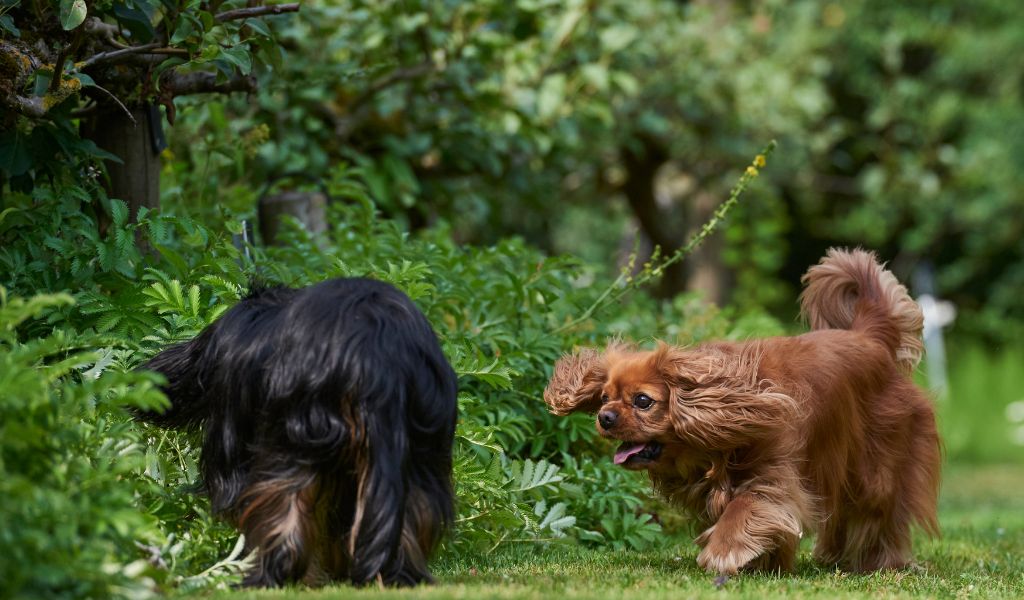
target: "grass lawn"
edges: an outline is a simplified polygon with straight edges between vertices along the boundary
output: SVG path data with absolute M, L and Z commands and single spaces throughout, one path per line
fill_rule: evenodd
M 743 575 L 716 586 L 714 577 L 699 571 L 695 565 L 696 547 L 684 539 L 666 537 L 662 548 L 646 551 L 606 551 L 575 547 L 515 547 L 468 559 L 439 559 L 433 566 L 440 585 L 407 590 L 354 589 L 344 586 L 315 590 L 294 589 L 256 592 L 218 592 L 215 597 L 227 600 L 283 598 L 309 600 L 352 598 L 411 598 L 436 599 L 459 598 L 611 598 L 676 599 L 694 597 L 760 598 L 771 595 L 785 595 L 799 598 L 924 597 L 979 597 L 1024 598 L 1024 466 L 986 467 L 955 466 L 946 470 L 941 507 L 941 520 L 944 537 L 937 540 L 918 539 L 915 546 L 918 565 L 907 571 L 860 576 L 822 569 L 810 561 L 808 544 L 802 553 L 798 573 L 790 576 Z

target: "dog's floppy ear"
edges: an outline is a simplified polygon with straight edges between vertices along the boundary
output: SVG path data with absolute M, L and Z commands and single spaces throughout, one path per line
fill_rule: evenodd
M 685 350 L 663 345 L 658 348 L 656 356 L 657 365 L 670 389 L 670 419 L 677 435 L 711 449 L 730 449 L 758 440 L 778 440 L 778 431 L 792 426 L 795 419 L 795 404 L 792 398 L 776 389 L 772 382 L 759 378 L 756 370 L 763 350 L 757 344 L 739 349 L 728 343 L 712 343 Z
M 564 356 L 556 362 L 552 377 L 544 392 L 544 399 L 553 413 L 562 416 L 578 411 L 595 412 L 600 406 L 601 390 L 606 378 L 606 369 L 601 353 L 589 348 L 584 348 L 573 354 Z

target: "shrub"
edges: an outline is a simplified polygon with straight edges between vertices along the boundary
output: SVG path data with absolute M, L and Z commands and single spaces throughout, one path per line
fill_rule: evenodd
M 125 372 L 117 367 L 114 351 L 94 352 L 95 338 L 58 329 L 38 339 L 19 339 L 16 328 L 38 315 L 74 303 L 68 294 L 38 295 L 28 300 L 7 297 L 5 288 L 0 287 L 0 520 L 3 524 L 0 534 L 6 556 L 0 563 L 0 576 L 7 594 L 29 597 L 101 597 L 149 589 L 150 565 L 127 551 L 137 542 L 151 542 L 161 537 L 156 518 L 138 510 L 137 495 L 148 491 L 152 483 L 136 476 L 143 464 L 144 449 L 135 428 L 127 421 L 122 406 L 155 407 L 165 401 L 148 374 Z

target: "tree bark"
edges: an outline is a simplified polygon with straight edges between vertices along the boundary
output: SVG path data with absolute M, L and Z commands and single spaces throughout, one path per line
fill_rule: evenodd
M 267 245 L 274 245 L 282 226 L 282 216 L 292 216 L 305 226 L 315 237 L 326 231 L 326 210 L 327 198 L 322 192 L 284 191 L 279 193 L 265 196 L 260 199 L 258 208 L 259 228 L 263 243 Z
M 96 143 L 98 147 L 120 158 L 123 164 L 110 160 L 105 161 L 107 175 L 106 190 L 110 198 L 123 200 L 128 204 L 130 217 L 135 220 L 140 207 L 158 209 L 160 205 L 160 157 L 149 120 L 149 110 L 145 107 L 130 108 L 132 119 L 123 111 L 115 108 L 100 113 L 83 125 L 82 135 Z
M 645 236 L 655 245 L 660 246 L 663 255 L 671 253 L 685 242 L 686 238 L 683 222 L 679 215 L 667 215 L 658 205 L 656 189 L 656 179 L 659 171 L 669 158 L 668 152 L 653 140 L 643 138 L 641 148 L 625 147 L 621 152 L 626 175 L 622 190 Z M 682 261 L 670 266 L 663 275 L 656 292 L 660 297 L 671 297 L 685 290 L 686 286 L 686 268 Z
M 685 282 L 686 288 L 700 292 L 706 300 L 721 307 L 729 298 L 733 282 L 730 270 L 725 265 L 722 259 L 725 242 L 724 231 L 727 225 L 710 236 L 684 261 L 687 268 Z M 719 197 L 703 188 L 696 192 L 693 203 L 688 207 L 689 217 L 688 221 L 694 225 L 688 233 L 692 235 L 697 233 L 699 227 L 709 219 L 719 205 Z

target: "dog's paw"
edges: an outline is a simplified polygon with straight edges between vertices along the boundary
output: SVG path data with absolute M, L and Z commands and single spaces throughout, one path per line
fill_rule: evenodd
M 762 553 L 757 549 L 744 546 L 731 546 L 719 543 L 712 539 L 697 557 L 698 566 L 707 571 L 725 575 L 734 575 Z

